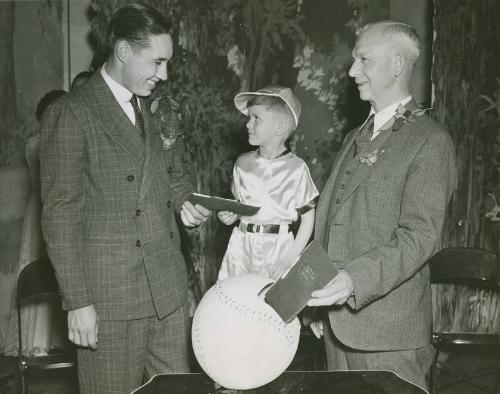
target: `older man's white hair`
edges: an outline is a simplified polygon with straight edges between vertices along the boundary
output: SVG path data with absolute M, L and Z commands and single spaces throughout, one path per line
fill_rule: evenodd
M 370 28 L 379 27 L 383 29 L 383 34 L 386 35 L 397 44 L 410 62 L 415 63 L 419 56 L 422 44 L 419 36 L 415 29 L 410 25 L 399 22 L 388 20 L 384 20 L 365 25 L 358 34 L 361 35 Z

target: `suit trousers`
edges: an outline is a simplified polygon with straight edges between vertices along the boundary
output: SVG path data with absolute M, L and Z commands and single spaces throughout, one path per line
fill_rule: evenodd
M 156 316 L 133 320 L 100 320 L 98 326 L 98 343 L 96 351 L 86 348 L 79 348 L 77 352 L 80 394 L 127 394 L 141 385 L 143 380 L 160 373 L 184 373 L 189 372 L 188 339 L 188 313 L 187 304 L 160 320 Z
M 342 344 L 335 336 L 328 321 L 324 321 L 324 338 L 328 370 L 388 370 L 394 372 L 400 377 L 426 390 L 429 390 L 428 376 L 434 355 L 434 349 L 431 343 L 422 348 L 393 351 L 381 351 L 375 352 L 358 350 L 350 348 Z

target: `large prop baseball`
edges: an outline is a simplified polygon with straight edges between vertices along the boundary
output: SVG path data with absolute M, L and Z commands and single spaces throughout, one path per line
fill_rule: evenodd
M 216 284 L 208 290 L 199 304 L 194 315 L 192 330 L 192 340 L 194 352 L 201 367 L 215 382 L 228 389 L 244 390 L 258 387 L 267 384 L 279 376 L 290 365 L 298 346 L 300 330 L 300 323 L 296 317 L 290 324 L 285 324 L 275 311 L 258 294 L 271 280 L 255 275 L 247 274 L 229 278 Z

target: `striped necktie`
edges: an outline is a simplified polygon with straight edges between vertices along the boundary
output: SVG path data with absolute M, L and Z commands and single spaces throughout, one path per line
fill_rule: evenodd
M 354 156 L 364 152 L 365 149 L 370 142 L 373 134 L 374 126 L 374 118 L 375 114 L 372 114 L 358 132 L 354 140 L 355 149 Z
M 135 119 L 135 126 L 139 131 L 142 138 L 144 138 L 144 122 L 141 110 L 140 109 L 138 104 L 138 100 L 137 95 L 133 94 L 130 100 L 131 103 L 134 111 Z

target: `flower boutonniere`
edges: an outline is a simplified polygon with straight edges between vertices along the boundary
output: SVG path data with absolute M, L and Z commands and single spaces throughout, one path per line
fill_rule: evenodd
M 369 167 L 373 166 L 377 161 L 378 159 L 378 154 L 384 152 L 384 150 L 382 150 L 376 149 L 375 151 L 371 152 L 363 153 L 361 154 L 359 159 L 360 163 L 365 164 Z
M 412 110 L 407 109 L 403 104 L 399 104 L 396 110 L 394 117 L 394 121 L 392 130 L 397 131 L 401 128 L 403 124 L 408 123 L 412 123 L 416 122 L 417 118 L 421 116 L 432 108 L 427 108 L 423 109 L 419 108 Z
M 183 133 L 180 128 L 180 123 L 179 114 L 177 111 L 179 108 L 179 104 L 167 94 L 162 94 L 155 97 L 151 103 L 150 109 L 153 116 L 156 119 L 162 142 L 162 150 L 168 150 L 173 146 L 177 139 L 183 137 Z
M 163 146 L 162 145 L 163 150 L 169 150 L 175 142 L 176 142 L 177 138 L 182 138 L 183 136 L 183 132 L 179 130 L 168 127 L 168 128 L 159 133 L 162 140 Z

